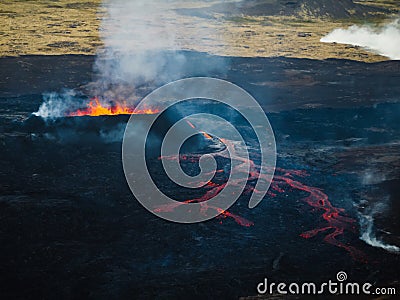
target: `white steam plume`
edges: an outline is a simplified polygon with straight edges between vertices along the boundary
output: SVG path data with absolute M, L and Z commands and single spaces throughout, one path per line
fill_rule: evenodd
M 65 90 L 61 93 L 52 92 L 50 93 L 43 93 L 43 102 L 40 106 L 37 112 L 34 112 L 33 115 L 41 117 L 45 119 L 53 119 L 63 117 L 69 112 L 67 111 L 73 111 L 79 108 L 82 104 L 82 100 L 79 96 L 76 91 L 72 90 Z
M 374 222 L 375 217 L 380 213 L 383 213 L 387 208 L 385 201 L 375 204 L 364 212 L 359 214 L 360 226 L 361 236 L 359 238 L 368 244 L 374 247 L 380 248 L 390 252 L 398 253 L 400 252 L 400 248 L 394 245 L 387 244 L 376 236 Z
M 168 80 L 167 76 L 172 72 L 179 73 L 179 69 L 185 61 L 184 56 L 174 52 L 180 48 L 177 42 L 177 24 L 171 21 L 174 15 L 175 1 L 149 0 L 130 1 L 122 0 L 105 0 L 103 4 L 106 13 L 103 18 L 100 33 L 101 38 L 104 43 L 104 51 L 98 53 L 94 69 L 98 75 L 98 80 L 92 86 L 92 93 L 113 97 L 116 101 L 122 98 L 126 100 L 136 100 L 131 96 L 136 93 L 132 90 L 132 86 L 137 86 L 149 82 L 162 82 Z M 167 66 L 176 70 L 166 70 L 167 59 L 164 51 L 170 51 L 169 55 L 173 57 L 174 63 Z
M 97 53 L 94 68 L 94 76 L 93 81 L 84 86 L 81 95 L 83 97 L 87 96 L 87 105 L 92 97 L 96 97 L 104 107 L 109 107 L 118 103 L 133 107 L 147 94 L 157 86 L 185 77 L 190 70 L 196 71 L 196 61 L 190 62 L 183 50 L 193 49 L 207 42 L 206 38 L 212 34 L 216 37 L 223 39 L 222 34 L 217 34 L 215 26 L 197 21 L 191 17 L 183 16 L 177 13 L 176 9 L 188 5 L 200 5 L 178 0 L 137 0 L 133 1 L 125 0 L 103 0 L 102 6 L 104 13 L 100 28 L 100 37 L 104 45 Z M 75 106 L 69 95 L 59 94 L 52 94 L 52 97 L 44 96 L 44 102 L 36 114 L 45 118 L 65 117 L 67 111 L 73 111 L 69 105 Z M 207 65 L 203 63 L 199 66 L 203 75 L 208 72 L 225 70 L 227 62 L 220 62 Z M 84 106 L 79 108 L 85 108 L 85 104 L 80 101 Z
M 174 1 L 150 0 L 129 1 L 125 0 L 104 0 L 102 5 L 105 11 L 100 28 L 100 37 L 105 45 L 97 54 L 94 67 L 95 75 L 94 81 L 85 86 L 85 94 L 97 97 L 103 106 L 107 107 L 114 103 L 126 103 L 130 106 L 134 106 L 140 98 L 137 92 L 137 87 L 144 83 L 156 83 L 168 81 L 167 75 L 172 73 L 177 74 L 185 61 L 184 56 L 175 51 L 179 49 L 176 40 L 176 29 L 171 22 L 168 22 L 168 16 L 173 13 Z M 70 111 L 81 108 L 78 104 L 86 105 L 74 97 L 78 96 L 74 90 L 60 93 L 46 93 L 42 96 L 44 101 L 35 115 L 48 119 L 63 117 Z M 166 71 L 166 64 L 168 60 L 166 53 L 175 61 Z
M 353 25 L 347 29 L 336 29 L 321 39 L 320 42 L 331 43 L 350 44 L 355 46 L 359 46 L 394 60 L 400 60 L 400 18 L 382 27 L 364 26 Z

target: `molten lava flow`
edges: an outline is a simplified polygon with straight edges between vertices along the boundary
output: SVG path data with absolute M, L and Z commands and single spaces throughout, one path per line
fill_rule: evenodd
M 98 97 L 94 97 L 89 103 L 86 109 L 80 109 L 74 112 L 69 113 L 68 116 L 95 116 L 110 115 L 133 114 L 154 114 L 159 112 L 159 109 L 148 108 L 140 110 L 135 110 L 135 108 L 128 107 L 124 104 L 117 104 L 113 106 L 103 106 Z
M 207 133 L 203 131 L 200 131 L 201 134 L 207 139 L 212 139 L 212 136 L 211 136 Z M 187 124 L 192 128 L 194 129 L 196 128 L 190 121 L 186 120 Z
M 189 126 L 194 129 L 195 127 L 191 122 L 187 120 L 188 121 L 186 121 Z
M 344 215 L 344 209 L 338 208 L 332 205 L 327 196 L 321 189 L 301 183 L 298 178 L 302 178 L 308 176 L 306 172 L 301 170 L 290 170 L 279 168 L 275 168 L 275 175 L 268 193 L 271 197 L 275 197 L 277 193 L 284 193 L 287 188 L 299 190 L 309 193 L 307 197 L 302 200 L 315 210 L 322 211 L 322 219 L 325 221 L 326 225 L 300 234 L 300 236 L 307 239 L 315 236 L 320 233 L 325 234 L 324 241 L 328 243 L 344 249 L 356 260 L 366 262 L 365 255 L 353 246 L 343 243 L 337 239 L 347 231 L 352 232 L 356 232 L 356 220 Z M 211 181 L 204 184 L 205 193 L 201 197 L 187 200 L 181 203 L 170 206 L 159 207 L 155 210 L 166 212 L 173 210 L 178 206 L 187 203 L 202 203 L 204 214 L 209 209 L 216 210 L 221 213 L 219 218 L 233 218 L 238 224 L 248 227 L 254 225 L 254 223 L 244 218 L 223 210 L 219 208 L 208 205 L 207 201 L 217 195 L 226 185 L 226 183 L 219 184 L 215 182 Z M 226 140 L 222 140 L 228 148 L 224 151 L 213 155 L 236 160 L 239 162 L 231 172 L 245 172 L 246 163 L 249 163 L 250 167 L 249 175 L 247 179 L 242 179 L 232 182 L 232 184 L 241 184 L 242 180 L 246 180 L 247 184 L 244 193 L 259 193 L 249 182 L 256 180 L 268 180 L 267 176 L 263 175 L 259 173 L 259 166 L 252 160 L 247 161 L 237 154 L 244 149 L 237 149 L 234 142 Z M 200 156 L 195 156 L 182 155 L 179 157 L 173 156 L 161 158 L 165 159 L 171 159 L 190 162 L 198 162 Z M 217 170 L 217 173 L 223 173 L 225 170 Z M 240 164 L 241 160 L 244 164 Z
M 322 217 L 326 223 L 326 226 L 314 229 L 301 233 L 300 236 L 307 239 L 316 236 L 317 234 L 327 232 L 323 240 L 328 243 L 344 249 L 349 252 L 354 259 L 359 261 L 366 262 L 365 255 L 360 251 L 354 247 L 340 241 L 336 238 L 344 234 L 345 230 L 352 232 L 356 232 L 356 220 L 344 215 L 345 210 L 341 208 L 335 208 L 329 200 L 327 195 L 319 188 L 308 186 L 292 178 L 294 175 L 302 177 L 307 176 L 306 172 L 302 174 L 294 170 L 276 169 L 277 172 L 271 185 L 271 189 L 278 192 L 285 192 L 282 188 L 284 186 L 303 191 L 308 192 L 310 195 L 303 199 L 308 205 L 315 209 L 323 212 Z M 271 191 L 270 196 L 276 196 Z
M 212 139 L 212 137 L 208 134 L 205 132 L 201 132 L 203 136 L 207 139 Z

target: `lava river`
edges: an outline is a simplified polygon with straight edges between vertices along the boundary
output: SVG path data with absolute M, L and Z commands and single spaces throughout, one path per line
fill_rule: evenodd
M 353 246 L 340 241 L 339 238 L 347 232 L 357 232 L 356 220 L 346 215 L 345 210 L 334 206 L 329 200 L 328 195 L 324 193 L 322 189 L 307 185 L 301 181 L 304 177 L 309 176 L 305 170 L 294 170 L 290 169 L 276 168 L 273 180 L 269 189 L 268 194 L 272 198 L 277 196 L 278 193 L 283 193 L 287 190 L 300 190 L 308 193 L 308 197 L 301 199 L 315 211 L 322 213 L 319 216 L 323 222 L 323 226 L 300 233 L 301 237 L 307 239 L 317 236 L 319 234 L 324 235 L 323 240 L 328 243 L 346 250 L 351 256 L 354 259 L 361 262 L 366 262 L 366 255 Z M 208 182 L 204 183 L 203 187 L 205 191 L 201 197 L 192 199 L 188 199 L 177 204 L 158 207 L 154 211 L 159 211 L 166 212 L 174 210 L 177 206 L 187 203 L 197 202 L 202 204 L 202 212 L 206 214 L 208 209 L 220 211 L 218 218 L 231 218 L 236 221 L 239 225 L 248 227 L 255 226 L 254 222 L 243 217 L 225 210 L 207 204 L 207 201 L 217 195 L 225 187 L 226 183 L 221 183 L 217 178 L 226 171 L 222 169 L 218 169 L 214 178 Z M 227 140 L 222 140 L 227 147 L 224 151 L 213 155 L 229 159 L 229 151 L 231 155 L 230 159 L 240 161 L 232 171 L 233 172 L 244 172 L 244 166 L 246 163 L 241 155 L 237 155 L 238 151 L 244 151 L 235 142 Z M 266 176 L 259 173 L 259 167 L 254 160 L 250 159 L 250 170 L 245 189 L 243 194 L 255 193 L 259 193 L 251 182 L 258 180 L 267 180 Z M 183 163 L 187 162 L 192 163 L 197 163 L 201 155 L 181 155 L 177 156 L 160 157 L 159 159 L 179 160 Z M 240 180 L 232 184 L 242 184 Z M 239 164 L 242 160 L 244 164 Z

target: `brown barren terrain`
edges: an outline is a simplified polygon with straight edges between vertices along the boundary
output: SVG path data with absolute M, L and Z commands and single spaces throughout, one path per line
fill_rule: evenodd
M 279 56 L 317 59 L 338 58 L 369 62 L 384 61 L 386 58 L 353 46 L 321 43 L 320 38 L 336 28 L 349 26 L 353 24 L 382 23 L 390 21 L 399 10 L 398 4 L 391 0 L 371 1 L 356 1 L 359 5 L 385 10 L 385 12 L 371 12 L 362 18 L 358 16 L 341 19 L 313 16 L 306 12 L 295 15 L 235 15 L 223 13 L 211 13 L 206 17 L 180 13 L 176 10 L 166 10 L 164 18 L 176 31 L 176 41 L 181 49 L 200 51 L 219 55 L 249 57 L 272 57 Z M 5 0 L 0 3 L 0 56 L 15 56 L 32 54 L 39 55 L 84 54 L 93 55 L 103 45 L 99 35 L 101 19 L 105 11 L 100 0 L 89 0 L 85 1 L 69 0 L 50 1 L 46 0 L 30 1 Z M 207 10 L 222 1 L 178 2 L 177 9 Z

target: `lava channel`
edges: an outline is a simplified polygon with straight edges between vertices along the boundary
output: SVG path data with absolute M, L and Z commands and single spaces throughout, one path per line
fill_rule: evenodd
M 328 197 L 320 188 L 309 186 L 301 182 L 301 178 L 308 176 L 307 172 L 303 170 L 291 170 L 280 168 L 276 168 L 274 178 L 268 192 L 268 196 L 275 197 L 279 193 L 284 193 L 286 188 L 301 190 L 310 194 L 302 200 L 315 210 L 322 212 L 321 218 L 325 222 L 324 226 L 307 231 L 300 234 L 301 237 L 307 239 L 317 236 L 319 234 L 325 234 L 323 240 L 327 243 L 345 249 L 356 261 L 366 262 L 366 256 L 359 250 L 352 246 L 342 242 L 338 238 L 344 235 L 345 231 L 356 232 L 356 220 L 345 215 L 345 209 L 333 206 Z M 202 185 L 205 190 L 204 196 L 169 205 L 161 206 L 155 209 L 156 212 L 166 212 L 174 210 L 178 206 L 187 203 L 202 203 L 202 212 L 206 213 L 207 209 L 213 209 L 221 213 L 217 218 L 231 218 L 241 225 L 247 227 L 253 226 L 254 222 L 222 209 L 207 204 L 207 200 L 211 199 L 217 195 L 226 185 L 226 183 L 216 183 L 214 179 Z M 228 148 L 224 151 L 212 155 L 240 161 L 239 163 L 231 172 L 244 172 L 244 166 L 249 162 L 250 168 L 248 178 L 236 181 L 231 184 L 243 184 L 242 180 L 247 181 L 244 193 L 260 193 L 249 182 L 256 180 L 268 180 L 267 176 L 260 174 L 258 165 L 252 160 L 246 161 L 236 152 L 240 150 L 235 147 L 235 143 L 227 140 L 222 140 Z M 159 157 L 163 159 L 177 160 L 191 162 L 198 162 L 201 155 L 182 155 L 178 156 Z M 217 170 L 216 173 L 223 173 L 223 170 Z M 239 164 L 242 160 L 244 164 Z

